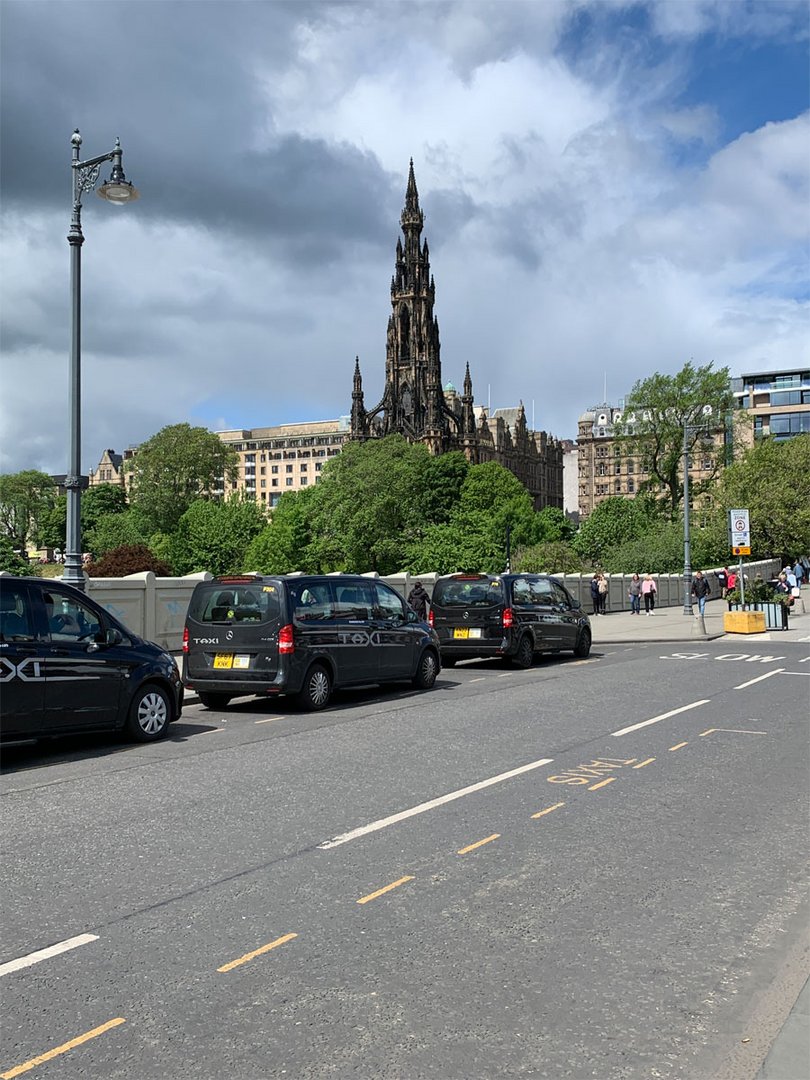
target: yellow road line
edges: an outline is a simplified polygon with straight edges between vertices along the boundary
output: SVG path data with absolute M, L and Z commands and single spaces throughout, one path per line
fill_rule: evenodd
M 669 752 L 676 751 L 688 745 L 688 741 L 684 741 L 669 748 Z
M 478 848 L 500 837 L 500 834 L 493 834 L 486 838 L 458 850 L 457 854 L 462 855 Z
M 614 777 L 611 777 L 597 783 L 593 785 L 589 786 L 587 790 L 594 791 L 599 789 L 613 782 L 618 778 Z
M 294 933 L 289 933 L 253 951 L 218 968 L 217 972 L 228 972 L 237 967 L 250 961 L 258 956 L 263 954 L 299 936 Z
M 557 809 L 565 805 L 565 802 L 559 802 L 535 814 L 531 815 L 532 819 L 536 819 L 548 814 Z
M 109 1030 L 126 1022 L 124 1018 L 118 1017 L 71 1040 L 43 1054 L 0 1074 L 0 1080 L 11 1080 L 43 1063 L 63 1054 L 88 1041 L 99 1036 Z
M 388 885 L 373 892 L 356 901 L 357 904 L 364 904 L 371 901 L 403 884 L 415 879 L 414 876 L 404 876 Z
M 655 757 L 651 757 L 637 764 L 632 766 L 635 769 L 639 769 L 655 761 Z
M 715 728 L 710 728 L 703 732 L 699 733 L 699 737 L 704 737 L 709 735 L 719 730 Z

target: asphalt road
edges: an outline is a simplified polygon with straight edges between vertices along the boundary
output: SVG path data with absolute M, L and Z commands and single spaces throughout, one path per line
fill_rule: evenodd
M 810 658 L 806 644 L 720 641 L 697 645 L 632 646 L 594 652 L 588 661 L 542 659 L 528 672 L 477 662 L 445 671 L 431 693 L 370 689 L 340 694 L 327 712 L 305 715 L 287 704 L 241 700 L 223 714 L 192 705 L 164 743 L 138 748 L 105 737 L 8 750 L 3 757 L 0 1080 L 20 1075 L 48 1078 L 365 1078 L 459 1080 L 495 1077 L 753 1079 L 806 978 L 809 879 L 807 858 Z M 56 944 L 64 950 L 41 958 L 30 955 Z

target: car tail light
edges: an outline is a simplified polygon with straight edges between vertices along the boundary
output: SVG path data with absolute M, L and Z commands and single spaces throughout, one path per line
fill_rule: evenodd
M 428 622 L 431 628 L 435 627 L 434 626 L 434 614 L 432 608 L 428 614 Z
M 513 612 L 511 608 L 505 608 L 502 617 L 502 625 L 505 630 L 511 628 L 513 624 Z
M 188 653 L 189 649 L 189 634 L 188 627 L 184 627 L 182 645 L 182 653 Z
M 288 624 L 280 628 L 278 636 L 278 648 L 279 654 L 292 654 L 294 651 L 293 628 L 292 624 Z

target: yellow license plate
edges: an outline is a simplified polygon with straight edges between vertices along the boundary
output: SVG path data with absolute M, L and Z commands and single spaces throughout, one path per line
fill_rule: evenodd
M 230 669 L 233 665 L 233 656 L 230 654 L 215 654 L 213 667 L 216 669 Z
M 468 628 L 454 628 L 453 637 L 459 639 L 466 639 L 470 637 L 470 633 Z

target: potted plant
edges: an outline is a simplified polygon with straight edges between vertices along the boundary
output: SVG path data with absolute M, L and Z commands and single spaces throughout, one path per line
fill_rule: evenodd
M 766 629 L 788 629 L 788 611 L 794 599 L 789 595 L 775 591 L 773 585 L 759 577 L 752 582 L 746 583 L 744 592 L 745 600 L 743 604 L 739 584 L 727 595 L 728 611 L 760 611 L 764 613 L 766 621 Z

